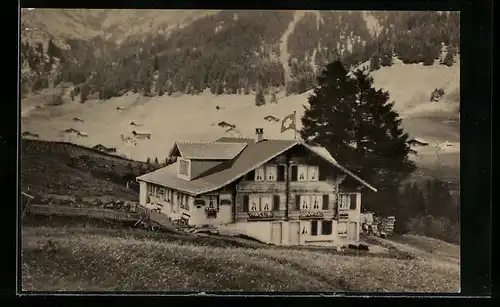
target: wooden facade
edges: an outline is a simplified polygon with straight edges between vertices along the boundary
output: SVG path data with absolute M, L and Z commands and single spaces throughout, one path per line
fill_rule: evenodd
M 357 189 L 341 190 L 341 184 L 347 177 L 334 166 L 315 156 L 303 148 L 291 148 L 291 150 L 273 159 L 224 187 L 212 192 L 195 196 L 165 187 L 155 186 L 141 181 L 141 202 L 154 202 L 162 205 L 161 212 L 174 219 L 186 218 L 190 226 L 211 225 L 232 228 L 266 242 L 278 244 L 296 244 L 354 242 L 359 239 L 361 195 Z M 165 190 L 158 194 L 158 189 Z

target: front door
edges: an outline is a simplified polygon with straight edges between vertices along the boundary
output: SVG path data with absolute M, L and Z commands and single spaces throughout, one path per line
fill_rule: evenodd
M 271 242 L 276 245 L 277 245 L 281 244 L 282 232 L 282 224 L 280 223 L 272 223 L 271 232 Z
M 348 240 L 352 242 L 356 242 L 358 239 L 358 230 L 357 223 L 355 222 L 349 222 L 347 232 Z
M 290 222 L 289 227 L 290 233 L 289 237 L 290 241 L 290 245 L 298 245 L 299 243 L 300 225 L 300 223 L 298 222 Z

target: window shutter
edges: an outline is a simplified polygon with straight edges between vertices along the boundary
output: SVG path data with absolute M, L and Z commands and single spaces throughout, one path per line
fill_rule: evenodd
M 319 169 L 318 172 L 318 180 L 321 181 L 325 181 L 326 179 L 326 173 L 324 169 Z
M 247 175 L 247 180 L 250 181 L 254 181 L 255 179 L 255 170 L 250 171 Z
M 318 235 L 318 221 L 311 221 L 311 235 L 315 236 Z
M 295 195 L 296 210 L 300 210 L 300 195 Z
M 298 175 L 298 166 L 296 165 L 292 165 L 291 168 L 291 181 L 297 181 Z
M 283 165 L 278 165 L 277 172 L 278 172 L 277 177 L 277 181 L 285 181 L 285 166 Z
M 323 205 L 322 203 L 323 208 L 321 209 L 325 210 L 328 210 L 329 208 L 329 196 L 328 194 L 324 194 L 323 197 Z
M 325 235 L 331 235 L 332 233 L 332 221 L 323 221 L 322 224 L 322 234 Z
M 357 194 L 351 194 L 350 197 L 350 208 L 351 210 L 355 210 L 356 208 L 356 206 Z
M 279 211 L 280 203 L 280 199 L 279 195 L 274 195 L 273 198 L 273 210 L 275 211 Z
M 247 195 L 243 195 L 243 212 L 248 212 L 249 210 L 249 196 Z

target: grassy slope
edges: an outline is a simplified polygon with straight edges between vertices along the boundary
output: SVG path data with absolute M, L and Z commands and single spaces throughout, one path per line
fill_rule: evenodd
M 72 127 L 89 133 L 88 139 L 75 139 L 70 141 L 87 145 L 93 145 L 100 143 L 117 148 L 134 159 L 145 160 L 148 156 L 164 158 L 175 140 L 212 140 L 225 134 L 225 129 L 215 126 L 220 120 L 235 124 L 243 136 L 252 136 L 256 127 L 264 128 L 265 135 L 270 138 L 294 138 L 291 130 L 280 135 L 280 123 L 268 123 L 263 118 L 270 114 L 279 117 L 285 116 L 296 110 L 300 117 L 303 113 L 303 105 L 307 105 L 308 93 L 280 98 L 277 104 L 269 104 L 257 108 L 254 104 L 254 95 L 239 96 L 235 95 L 217 96 L 207 93 L 197 96 L 186 95 L 178 97 L 167 96 L 148 98 L 130 94 L 103 102 L 76 103 L 55 107 L 33 110 L 22 118 L 22 129 L 39 133 L 43 139 L 60 139 L 59 135 L 60 130 Z M 389 91 L 397 109 L 403 117 L 403 125 L 411 136 L 427 139 L 432 143 L 448 141 L 455 142 L 452 152 L 444 156 L 442 163 L 456 169 L 459 165 L 459 160 L 451 157 L 458 157 L 457 146 L 460 140 L 458 123 L 444 122 L 457 113 L 459 96 L 459 64 L 449 67 L 437 65 L 427 67 L 420 65 L 407 65 L 397 62 L 391 67 L 383 68 L 373 73 L 376 87 L 385 89 Z M 129 124 L 130 120 L 144 124 L 143 129 L 151 131 L 153 135 L 151 140 L 140 141 L 136 147 L 129 147 L 123 144 L 119 134 L 130 135 L 133 129 Z M 417 159 L 421 164 L 434 167 L 433 160 L 435 150 L 427 150 Z M 446 95 L 440 102 L 433 104 L 429 102 L 430 93 L 438 87 L 443 87 Z M 85 119 L 85 123 L 74 123 L 71 119 L 75 116 Z M 128 108 L 122 112 L 116 111 L 118 106 Z M 216 110 L 217 104 L 222 109 Z
M 401 260 L 385 258 L 335 255 L 319 251 L 266 247 L 239 247 L 225 248 L 190 242 L 153 239 L 131 232 L 124 236 L 116 236 L 113 232 L 90 228 L 64 228 L 24 227 L 22 235 L 22 263 L 23 267 L 22 286 L 24 290 L 83 290 L 118 291 L 122 290 L 193 291 L 227 290 L 232 291 L 349 291 L 457 292 L 459 288 L 459 267 L 457 263 L 433 259 Z M 45 247 L 49 238 L 56 246 L 55 250 L 49 251 Z
M 96 177 L 95 171 L 104 170 L 112 165 L 118 175 L 128 171 L 127 165 L 130 163 L 135 168 L 143 166 L 141 162 L 132 161 L 96 152 L 92 150 L 71 144 L 23 140 L 22 147 L 21 184 L 24 191 L 39 195 L 66 195 L 84 197 L 110 197 L 131 200 L 137 200 L 138 196 L 136 192 L 102 177 Z M 69 163 L 71 158 L 88 156 L 93 163 L 89 165 L 81 165 L 72 168 Z

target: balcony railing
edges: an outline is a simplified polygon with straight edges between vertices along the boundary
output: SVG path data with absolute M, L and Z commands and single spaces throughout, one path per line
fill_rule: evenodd
M 301 212 L 300 210 L 299 218 L 302 219 L 309 219 L 322 218 L 324 214 L 320 211 L 310 211 L 302 210 Z
M 249 212 L 248 215 L 248 220 L 273 220 L 274 218 L 274 213 L 271 211 L 260 211 L 256 212 Z

